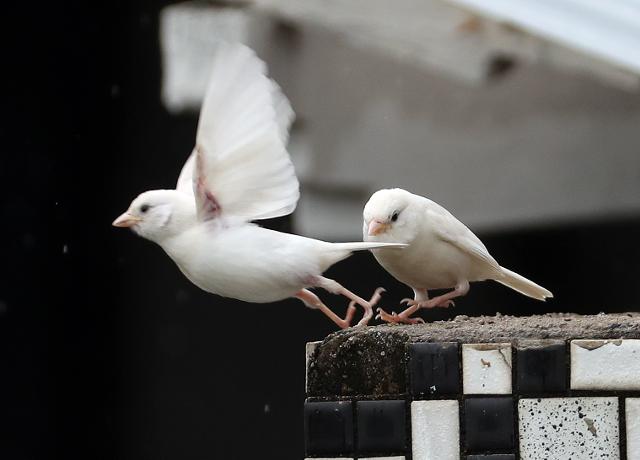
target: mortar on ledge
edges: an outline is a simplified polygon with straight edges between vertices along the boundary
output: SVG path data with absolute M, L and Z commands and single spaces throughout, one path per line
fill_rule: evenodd
M 307 346 L 307 401 L 305 405 L 305 438 L 308 457 L 388 458 L 414 460 L 482 459 L 486 460 L 596 458 L 640 460 L 640 339 L 640 313 L 585 316 L 573 314 L 552 314 L 528 317 L 497 316 L 469 318 L 461 315 L 452 320 L 414 325 L 384 325 L 339 331 Z

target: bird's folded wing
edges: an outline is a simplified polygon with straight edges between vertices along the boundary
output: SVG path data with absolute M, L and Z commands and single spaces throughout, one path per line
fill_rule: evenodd
M 439 237 L 443 240 L 451 244 L 480 262 L 484 263 L 490 268 L 499 271 L 500 267 L 496 260 L 491 256 L 482 241 L 467 227 L 445 209 L 436 204 L 436 207 L 430 208 L 428 217 L 431 221 Z
M 221 214 L 242 219 L 246 221 L 276 217 L 289 214 L 294 210 L 299 196 L 299 185 L 286 147 L 289 127 L 294 116 L 290 104 L 277 85 L 266 76 L 266 66 L 249 48 L 238 44 L 221 44 L 217 49 L 211 71 L 212 75 L 201 111 L 196 140 L 196 148 L 185 164 L 178 179 L 177 190 L 189 193 L 190 188 L 195 195 L 199 218 L 205 221 Z

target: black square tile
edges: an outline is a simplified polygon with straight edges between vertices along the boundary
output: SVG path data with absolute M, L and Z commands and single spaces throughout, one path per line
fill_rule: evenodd
M 517 356 L 516 379 L 516 388 L 518 393 L 538 393 L 563 392 L 567 390 L 567 366 L 566 345 L 562 343 L 554 343 L 546 345 L 519 345 L 516 349 Z
M 469 460 L 516 460 L 515 454 L 489 454 L 487 455 L 475 455 L 467 456 L 466 459 Z
M 358 401 L 356 405 L 357 427 L 357 453 L 370 453 L 381 454 L 396 453 L 406 449 L 407 430 L 406 425 L 406 403 L 402 400 L 384 400 L 380 401 Z
M 310 455 L 320 455 L 325 454 L 334 455 L 345 454 L 353 451 L 354 436 L 353 429 L 353 414 L 352 403 L 348 401 L 339 402 L 305 402 L 304 409 L 304 425 L 306 453 Z
M 513 399 L 509 397 L 499 397 L 495 398 L 472 398 L 464 400 L 465 436 L 465 446 L 467 451 L 471 453 L 481 453 L 489 451 L 508 451 L 514 449 L 514 422 Z
M 460 392 L 460 379 L 458 347 L 458 343 L 414 343 L 409 346 L 410 391 L 413 396 L 422 394 L 433 395 L 455 394 Z

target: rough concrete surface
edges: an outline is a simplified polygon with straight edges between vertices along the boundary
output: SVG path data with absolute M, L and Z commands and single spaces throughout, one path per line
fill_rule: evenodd
M 521 317 L 498 315 L 489 317 L 485 316 L 476 317 L 458 316 L 451 320 L 412 325 L 384 325 L 354 328 L 332 333 L 319 344 L 309 362 L 308 377 L 308 397 L 373 395 L 404 394 L 407 388 L 406 363 L 408 358 L 407 344 L 418 342 L 456 342 L 465 343 L 506 342 L 525 345 L 532 340 L 549 339 L 605 339 L 640 338 L 640 313 L 603 314 L 586 316 L 574 314 L 551 314 Z

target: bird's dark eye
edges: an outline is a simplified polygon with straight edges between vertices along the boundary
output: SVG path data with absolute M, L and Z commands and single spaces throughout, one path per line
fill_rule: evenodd
M 391 221 L 396 222 L 398 218 L 399 214 L 399 212 L 395 211 L 397 212 L 394 212 L 391 218 Z
M 147 204 L 145 204 L 140 207 L 140 209 L 141 213 L 145 213 L 149 210 L 150 206 Z

